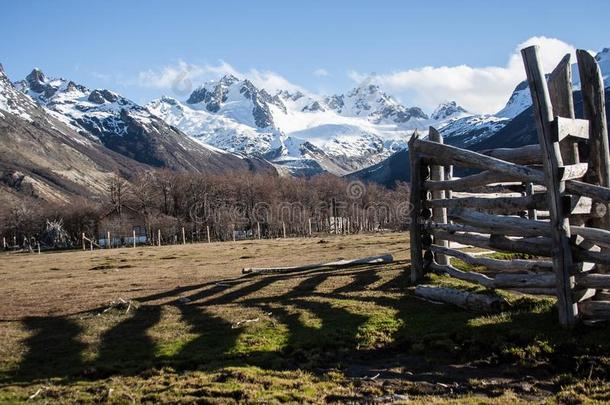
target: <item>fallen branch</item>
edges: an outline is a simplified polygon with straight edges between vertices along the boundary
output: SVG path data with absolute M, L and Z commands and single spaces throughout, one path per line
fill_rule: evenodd
M 235 329 L 241 326 L 241 325 L 251 323 L 260 321 L 260 319 L 258 316 L 257 318 L 242 320 L 243 321 L 238 321 L 236 324 L 232 325 L 232 329 Z
M 326 268 L 330 268 L 335 269 L 367 264 L 371 265 L 378 264 L 385 264 L 393 262 L 393 256 L 390 254 L 383 254 L 385 255 L 374 256 L 349 260 L 341 260 L 333 262 L 296 266 L 260 268 L 243 268 L 241 273 L 245 274 L 254 273 L 258 274 L 293 272 L 317 269 Z
M 446 287 L 440 287 L 428 285 L 420 285 L 415 288 L 415 295 L 424 299 L 439 302 L 455 305 L 464 309 L 480 312 L 499 312 L 507 308 L 509 304 L 504 298 L 500 297 L 474 293 Z

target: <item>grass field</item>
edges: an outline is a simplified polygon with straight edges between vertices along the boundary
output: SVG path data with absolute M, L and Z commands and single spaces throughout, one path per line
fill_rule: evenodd
M 191 403 L 264 402 L 391 402 L 395 401 L 476 403 L 487 402 L 507 403 L 537 401 L 577 403 L 610 401 L 610 327 L 582 327 L 570 332 L 558 329 L 553 300 L 505 293 L 512 306 L 507 312 L 490 315 L 473 313 L 415 299 L 408 281 L 408 237 L 404 234 L 373 235 L 237 242 L 97 251 L 0 256 L 0 402 L 99 402 L 122 403 L 159 402 Z M 363 256 L 391 252 L 396 260 L 395 264 L 286 274 L 241 276 L 241 267 L 300 264 Z M 471 285 L 431 275 L 429 282 L 476 289 Z

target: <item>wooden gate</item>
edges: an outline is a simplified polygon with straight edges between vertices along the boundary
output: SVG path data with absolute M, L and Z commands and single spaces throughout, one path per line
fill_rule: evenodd
M 527 293 L 556 295 L 560 324 L 570 328 L 581 319 L 592 321 L 610 318 L 610 293 L 603 289 L 610 289 L 610 187 L 610 163 L 603 80 L 595 59 L 587 51 L 577 50 L 578 65 L 584 109 L 584 119 L 575 119 L 570 55 L 566 55 L 546 80 L 536 46 L 521 50 L 532 98 L 539 144 L 511 149 L 496 149 L 479 153 L 443 144 L 443 139 L 434 128 L 430 128 L 428 140 L 421 139 L 415 134 L 409 142 L 411 173 L 411 278 L 413 283 L 421 283 L 427 271 L 445 274 L 492 288 L 519 289 Z M 470 254 L 450 247 L 450 242 L 497 251 L 533 255 L 536 259 L 501 260 Z M 458 258 L 469 264 L 486 267 L 487 273 L 461 271 L 451 265 L 451 258 Z M 476 169 L 477 173 L 461 178 L 452 178 L 453 166 Z

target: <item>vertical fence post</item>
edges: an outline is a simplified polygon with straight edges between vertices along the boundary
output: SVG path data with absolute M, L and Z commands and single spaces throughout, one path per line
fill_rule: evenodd
M 84 252 L 86 249 L 86 245 L 85 234 L 84 231 L 81 236 L 82 238 L 82 246 Z
M 136 248 L 136 243 L 137 245 L 136 238 L 136 233 L 135 228 L 132 232 L 133 238 L 132 243 L 133 241 L 133 247 Z
M 260 222 L 257 222 L 257 232 L 258 238 L 260 241 L 261 237 L 261 231 Z
M 186 243 L 185 229 L 186 228 L 182 227 L 182 244 L 185 245 Z
M 107 231 L 107 248 L 112 248 L 111 238 L 111 234 L 110 231 Z
M 549 76 L 548 80 L 548 84 L 553 113 L 554 117 L 575 118 L 574 104 L 573 99 L 571 59 L 571 55 L 567 53 Z M 559 143 L 562 159 L 564 164 L 576 164 L 580 161 L 577 142 L 568 137 Z
M 563 163 L 558 142 L 554 141 L 553 126 L 554 117 L 546 80 L 539 58 L 537 46 L 532 46 L 521 50 L 532 98 L 533 111 L 542 152 L 547 192 L 547 199 L 549 208 L 553 246 L 552 252 L 553 260 L 553 266 L 556 278 L 557 303 L 559 314 L 559 321 L 563 326 L 571 327 L 577 322 L 578 310 L 577 305 L 573 302 L 572 293 L 574 285 L 574 279 L 572 272 L 574 268 L 570 240 L 569 220 L 564 214 L 562 200 L 565 190 L 565 182 L 561 180 L 559 170 Z
M 312 234 L 312 228 L 311 217 L 309 217 L 308 220 L 308 227 L 309 235 L 311 238 Z
M 526 196 L 532 197 L 534 194 L 534 184 L 530 182 L 529 182 L 525 184 L 525 192 Z M 528 218 L 533 220 L 537 220 L 537 212 L 535 208 L 529 208 L 528 211 Z
M 286 229 L 285 222 L 282 222 L 283 236 L 283 238 L 286 238 Z
M 445 176 L 444 170 L 444 166 L 438 165 L 430 165 L 430 179 L 433 181 L 439 181 L 444 180 Z M 447 208 L 432 208 L 432 217 L 434 222 L 439 223 L 447 223 Z M 429 127 L 429 140 L 438 143 L 443 143 L 443 139 L 439 132 L 434 127 Z M 443 265 L 449 265 L 449 259 L 446 255 L 438 254 L 434 258 L 437 263 Z M 432 199 L 445 199 L 445 194 L 444 190 L 436 190 L 432 192 Z M 437 239 L 435 238 L 434 243 L 439 246 L 448 247 L 448 242 L 445 240 Z
M 207 240 L 209 244 L 210 243 L 211 243 L 210 233 L 210 229 L 208 224 L 206 227 Z
M 584 50 L 577 50 L 577 56 L 581 85 L 581 92 L 583 100 L 583 106 L 584 118 L 589 120 L 589 144 L 590 148 L 589 165 L 589 170 L 586 177 L 586 181 L 605 187 L 610 187 L 610 159 L 606 113 L 604 84 L 600 69 L 594 57 Z M 603 217 L 592 219 L 590 225 L 601 229 L 610 230 L 610 204 L 606 203 L 606 212 Z M 601 265 L 597 267 L 604 273 L 610 272 L 610 266 Z M 602 248 L 603 253 L 609 250 Z
M 418 283 L 422 281 L 424 275 L 422 249 L 422 238 L 420 218 L 420 214 L 422 207 L 421 193 L 423 188 L 422 167 L 422 159 L 414 148 L 413 141 L 419 137 L 416 131 L 409 142 L 410 172 L 411 179 L 410 198 L 411 211 L 410 216 L 410 237 L 411 259 L 411 283 Z
M 159 248 L 162 244 L 161 239 L 161 231 L 162 230 L 158 229 L 158 234 L 157 241 Z

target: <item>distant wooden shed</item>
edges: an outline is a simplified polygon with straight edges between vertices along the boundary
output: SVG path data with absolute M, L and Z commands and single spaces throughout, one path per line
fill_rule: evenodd
M 113 246 L 121 246 L 126 245 L 130 246 L 134 244 L 134 234 L 136 244 L 144 244 L 148 243 L 148 236 L 145 216 L 137 210 L 125 205 L 113 208 L 102 216 L 98 224 L 98 242 L 100 246 L 107 247 L 109 243 Z M 110 240 L 107 238 L 110 231 Z

